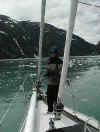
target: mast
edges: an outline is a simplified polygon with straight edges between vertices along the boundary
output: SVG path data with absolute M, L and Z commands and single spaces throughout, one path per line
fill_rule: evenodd
M 46 0 L 42 0 L 41 11 L 41 18 L 40 27 L 40 31 L 39 44 L 39 56 L 38 69 L 38 81 L 40 81 L 41 68 L 42 56 L 42 50 L 43 36 L 44 32 L 45 18 L 45 12 Z
M 58 97 L 61 99 L 63 97 L 64 89 L 66 81 L 67 74 L 68 70 L 68 65 L 69 59 L 70 49 L 72 37 L 73 30 L 75 21 L 75 18 L 77 10 L 78 0 L 71 0 L 70 17 L 69 15 L 68 29 L 66 35 L 65 49 L 64 52 L 63 64 L 62 69 L 60 82 L 59 89 Z
M 28 113 L 25 124 L 24 131 L 22 132 L 38 132 L 39 126 L 37 127 L 38 124 L 36 124 L 36 119 L 38 123 L 39 122 L 37 118 L 38 118 L 36 115 L 36 107 L 38 107 L 37 94 L 37 89 L 36 91 L 33 87 L 33 90 L 32 95 L 29 107 Z M 41 17 L 40 28 L 40 32 L 39 47 L 39 56 L 38 71 L 38 81 L 40 81 L 41 66 L 42 54 L 42 46 L 43 38 L 44 24 L 45 10 L 46 0 L 42 0 L 41 11 Z

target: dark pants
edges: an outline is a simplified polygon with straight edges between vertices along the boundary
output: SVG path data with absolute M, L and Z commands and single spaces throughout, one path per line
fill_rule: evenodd
M 53 112 L 53 107 L 54 103 L 58 102 L 57 101 L 58 92 L 59 86 L 59 85 L 48 85 L 47 92 L 47 98 L 48 110 L 49 112 Z

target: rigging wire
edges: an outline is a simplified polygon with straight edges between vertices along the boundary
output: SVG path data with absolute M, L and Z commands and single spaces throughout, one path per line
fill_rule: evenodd
M 29 108 L 29 105 L 27 106 L 27 109 L 25 110 L 24 117 L 22 120 L 20 124 L 20 126 L 18 130 L 18 132 L 22 132 L 25 126 L 26 120 L 27 119 L 28 108 Z M 23 86 L 22 87 L 23 87 L 23 92 L 25 92 L 24 87 L 23 86 L 24 86 L 24 83 L 26 80 L 28 76 L 25 77 L 24 81 L 23 81 Z M 25 101 L 25 104 L 28 103 Z M 30 91 L 29 91 L 29 95 L 30 95 Z M 26 96 L 24 97 L 25 100 Z M 31 94 L 32 94 L 32 91 L 31 91 Z M 25 94 L 24 94 L 25 95 Z
M 21 123 L 20 122 L 20 126 L 18 132 L 22 132 L 25 125 L 26 120 L 27 118 L 27 114 L 29 106 L 30 105 L 28 105 L 26 110 L 24 114 L 24 117 Z
M 71 95 L 72 101 L 72 106 L 74 113 L 75 114 L 76 114 L 77 108 L 76 102 L 77 104 L 76 100 L 76 96 L 73 88 L 71 82 L 72 81 L 68 79 L 67 82 L 67 88 L 71 90 L 71 93 L 67 93 L 69 97 L 69 95 Z
M 25 125 L 26 119 L 28 118 L 26 118 L 22 121 L 21 128 L 19 128 L 18 132 L 22 132 Z M 25 115 L 26 117 L 26 114 Z
M 100 5 L 93 4 L 84 2 L 79 1 L 80 4 L 83 4 L 88 6 L 100 8 Z
M 26 122 L 27 116 L 29 105 L 27 105 L 27 107 L 25 111 L 24 116 L 20 124 L 19 123 L 20 126 L 18 130 L 18 132 L 22 132 L 24 128 Z M 21 87 L 23 90 L 24 96 L 24 100 L 25 104 L 27 104 L 26 99 L 25 93 L 24 84 L 25 83 L 28 76 L 28 73 L 25 77 L 25 78 L 21 86 Z M 30 92 L 29 90 L 29 94 L 30 96 Z M 32 91 L 31 90 L 31 92 L 32 92 Z
M 24 98 L 24 103 L 27 104 L 25 92 L 24 85 L 29 75 L 27 74 L 24 79 L 22 85 L 19 87 L 22 89 Z

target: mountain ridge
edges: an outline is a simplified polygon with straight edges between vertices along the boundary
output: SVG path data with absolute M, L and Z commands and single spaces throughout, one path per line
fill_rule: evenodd
M 29 58 L 36 56 L 34 55 L 38 55 L 38 44 L 39 40 L 40 24 L 39 22 L 23 21 L 17 21 L 9 17 L 4 15 L 0 15 L 0 55 L 0 59 L 4 59 L 21 58 Z M 57 45 L 59 51 L 59 55 L 62 56 L 63 56 L 65 41 L 66 35 L 66 31 L 62 29 L 60 29 L 52 25 L 45 23 L 44 35 L 43 44 L 43 56 L 45 57 L 49 55 L 49 49 L 53 44 Z M 90 43 L 78 36 L 74 34 L 73 34 L 70 51 L 70 55 L 75 56 L 91 55 L 96 54 L 96 46 Z

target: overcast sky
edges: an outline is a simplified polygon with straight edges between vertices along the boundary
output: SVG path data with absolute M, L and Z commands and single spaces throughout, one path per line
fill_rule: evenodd
M 78 4 L 78 8 L 76 20 L 74 31 L 75 34 L 94 44 L 98 44 L 97 43 L 100 39 L 100 8 L 93 7 L 81 4 Z M 17 20 L 27 20 L 36 21 L 40 21 L 40 16 L 41 0 L 0 0 L 0 14 L 9 16 Z M 69 15 L 70 3 L 71 0 L 47 0 L 46 7 L 46 22 L 53 25 L 57 26 L 59 28 L 65 29 L 66 31 L 68 24 L 68 19 Z M 98 5 L 100 6 L 100 0 L 80 0 L 80 1 Z

